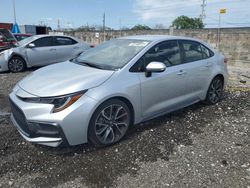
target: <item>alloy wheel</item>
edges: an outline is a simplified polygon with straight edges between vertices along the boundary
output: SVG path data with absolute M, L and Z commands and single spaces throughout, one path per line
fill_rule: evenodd
M 96 120 L 95 125 L 95 132 L 96 136 L 101 143 L 105 145 L 111 144 L 116 142 L 120 140 L 125 134 L 129 126 L 129 114 L 126 109 L 122 106 L 117 104 L 113 104 L 106 107 L 100 112 Z
M 209 99 L 213 104 L 217 103 L 220 99 L 222 95 L 223 88 L 223 84 L 220 78 L 217 78 L 213 80 L 210 87 L 208 94 Z
M 23 70 L 24 68 L 24 63 L 21 59 L 17 58 L 12 58 L 9 62 L 9 70 L 13 72 L 19 72 Z

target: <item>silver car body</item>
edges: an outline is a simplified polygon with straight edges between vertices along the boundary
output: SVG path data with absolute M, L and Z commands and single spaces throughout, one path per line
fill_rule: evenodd
M 119 98 L 127 102 L 132 109 L 134 117 L 133 123 L 137 124 L 141 122 L 184 107 L 205 99 L 210 84 L 213 78 L 217 75 L 222 75 L 224 79 L 224 88 L 226 84 L 228 76 L 226 65 L 224 63 L 224 55 L 209 47 L 213 51 L 214 55 L 210 58 L 203 60 L 178 65 L 169 67 L 163 72 L 159 73 L 152 73 L 152 77 L 146 77 L 144 72 L 130 72 L 130 68 L 153 46 L 163 41 L 174 40 L 188 40 L 197 41 L 208 47 L 206 43 L 198 40 L 181 37 L 165 36 L 152 36 L 136 36 L 121 38 L 125 39 L 146 40 L 151 42 L 128 62 L 123 68 L 116 70 L 100 70 L 92 67 L 84 66 L 69 62 L 62 63 L 45 67 L 32 73 L 16 85 L 10 95 L 10 100 L 15 110 L 21 111 L 27 122 L 41 122 L 53 126 L 59 127 L 63 134 L 57 137 L 29 137 L 15 119 L 13 115 L 11 116 L 14 124 L 22 136 L 28 141 L 55 147 L 60 145 L 66 139 L 69 145 L 75 145 L 88 142 L 88 128 L 90 119 L 97 107 L 105 101 L 111 98 Z M 79 100 L 69 107 L 62 111 L 57 113 L 50 113 L 53 109 L 53 105 L 49 104 L 31 103 L 20 100 L 20 98 L 61 96 L 85 90 L 88 90 Z
M 83 52 L 90 48 L 90 45 L 80 40 L 73 37 L 68 36 L 52 35 L 36 35 L 28 38 L 24 40 L 19 42 L 20 46 L 6 50 L 2 52 L 0 52 L 0 72 L 7 71 L 8 69 L 8 63 L 10 59 L 14 56 L 19 56 L 26 61 L 26 67 L 43 66 L 55 63 L 60 62 L 66 61 L 76 57 Z M 76 44 L 66 45 L 55 45 L 55 44 L 39 47 L 35 46 L 32 48 L 27 47 L 30 43 L 34 43 L 36 41 L 40 39 L 49 38 L 59 39 L 72 40 Z

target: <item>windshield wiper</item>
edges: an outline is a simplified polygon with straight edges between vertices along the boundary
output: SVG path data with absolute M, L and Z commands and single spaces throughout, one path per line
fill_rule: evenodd
M 84 64 L 90 67 L 101 69 L 103 69 L 103 67 L 99 65 L 92 63 L 84 61 L 75 61 L 80 64 Z

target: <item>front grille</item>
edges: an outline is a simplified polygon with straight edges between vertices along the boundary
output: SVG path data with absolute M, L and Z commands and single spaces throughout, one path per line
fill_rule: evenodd
M 26 118 L 24 114 L 14 102 L 10 99 L 9 101 L 10 101 L 11 110 L 15 120 L 20 128 L 22 129 L 22 131 L 28 135 L 30 135 L 31 132 L 30 131 L 27 123 Z

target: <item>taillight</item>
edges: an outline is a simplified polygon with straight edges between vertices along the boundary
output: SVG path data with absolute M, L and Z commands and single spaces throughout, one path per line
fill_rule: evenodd
M 228 63 L 228 59 L 226 58 L 224 58 L 224 63 L 227 64 Z

